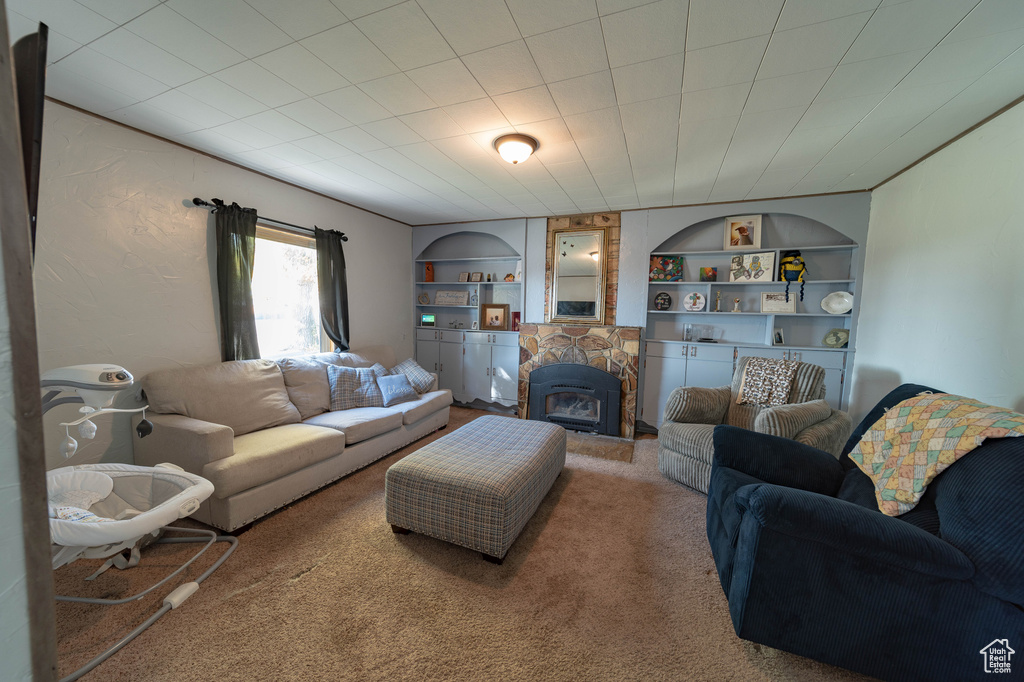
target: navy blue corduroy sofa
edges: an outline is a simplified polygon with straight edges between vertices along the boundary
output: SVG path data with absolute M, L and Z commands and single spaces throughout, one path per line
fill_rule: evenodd
M 864 432 L 892 405 L 930 388 L 906 383 L 885 396 L 855 430 L 838 461 L 829 454 L 797 442 L 727 426 L 716 427 L 707 512 L 707 532 L 736 633 L 745 639 L 888 680 L 959 680 L 1024 679 L 1024 438 L 990 439 L 934 479 L 917 508 L 900 517 L 887 517 L 878 511 L 871 482 L 847 456 Z M 983 649 L 996 640 L 1004 640 L 1013 651 L 1010 674 L 987 674 Z

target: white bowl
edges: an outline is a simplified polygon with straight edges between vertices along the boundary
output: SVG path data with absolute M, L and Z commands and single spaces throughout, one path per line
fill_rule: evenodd
M 821 305 L 822 309 L 831 314 L 843 314 L 847 313 L 852 309 L 853 303 L 853 295 L 848 292 L 842 291 L 837 291 L 829 294 L 822 300 Z

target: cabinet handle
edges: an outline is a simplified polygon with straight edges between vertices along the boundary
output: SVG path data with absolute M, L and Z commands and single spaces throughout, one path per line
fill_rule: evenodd
M 490 367 L 486 368 L 486 372 L 487 376 L 490 376 Z
M 440 364 L 440 370 L 438 371 L 443 372 L 443 363 Z
M 438 370 L 438 363 L 434 363 L 434 371 L 437 372 Z
M 439 333 L 436 329 L 435 331 L 435 339 L 436 341 L 439 337 Z
M 794 352 L 796 351 L 792 352 L 792 359 L 796 361 L 801 361 L 802 359 L 802 352 Z
M 696 357 L 697 355 L 697 347 L 693 345 L 690 349 L 690 356 L 692 357 Z

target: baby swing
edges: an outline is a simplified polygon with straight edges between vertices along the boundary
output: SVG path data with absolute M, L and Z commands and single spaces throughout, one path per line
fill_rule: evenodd
M 52 565 L 55 570 L 80 558 L 109 558 L 88 580 L 92 580 L 112 566 L 122 570 L 138 565 L 141 547 L 150 543 L 206 543 L 198 552 L 164 579 L 130 597 L 115 599 L 57 596 L 58 601 L 113 605 L 140 599 L 180 574 L 216 542 L 226 542 L 230 546 L 214 564 L 195 580 L 181 585 L 165 597 L 159 610 L 127 635 L 60 682 L 77 680 L 126 645 L 170 610 L 179 607 L 227 559 L 237 546 L 236 537 L 216 535 L 215 531 L 167 526 L 173 521 L 191 515 L 214 490 L 212 483 L 169 463 L 148 467 L 114 463 L 61 467 L 47 473 Z M 153 426 L 144 416 L 146 407 L 135 409 L 116 409 L 111 407 L 115 393 L 131 387 L 135 380 L 125 368 L 102 365 L 81 365 L 48 371 L 42 375 L 42 386 L 49 390 L 43 398 L 43 413 L 60 404 L 83 402 L 83 417 L 61 425 L 67 430 L 61 450 L 65 457 L 73 455 L 78 446 L 69 429 L 78 425 L 80 437 L 93 438 L 97 429 L 91 418 L 109 413 L 143 413 L 143 419 L 135 429 L 141 438 L 151 434 Z M 189 533 L 183 537 L 161 537 L 166 532 Z M 62 392 L 75 392 L 77 396 L 58 397 Z

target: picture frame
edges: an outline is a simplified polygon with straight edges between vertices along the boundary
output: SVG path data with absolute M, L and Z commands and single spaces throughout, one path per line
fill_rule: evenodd
M 779 346 L 784 345 L 784 333 L 782 328 L 776 327 L 773 331 L 773 345 Z
M 521 313 L 518 311 L 512 311 L 511 314 L 511 331 L 520 331 L 520 325 Z
M 649 281 L 653 282 L 662 281 L 684 281 L 683 268 L 683 256 L 652 256 L 650 262 Z
M 471 330 L 478 330 L 479 328 L 479 321 L 475 320 L 471 322 Z
M 508 331 L 510 321 L 509 304 L 485 303 L 480 306 L 480 327 L 483 330 L 500 331 Z
M 785 292 L 761 292 L 761 313 L 795 313 L 796 296 L 789 296 L 787 301 Z
M 761 237 L 762 215 L 750 215 L 727 217 L 725 221 L 724 242 L 723 250 L 755 250 L 761 248 Z
M 482 282 L 483 278 L 483 272 L 474 272 L 470 274 L 470 280 L 468 281 L 475 282 Z
M 704 282 L 717 282 L 717 267 L 701 267 L 699 273 L 699 281 Z
M 434 306 L 464 306 L 469 304 L 470 291 L 438 291 L 435 296 Z
M 459 274 L 458 281 L 461 282 L 468 282 L 470 277 L 470 273 L 468 272 L 462 272 Z

